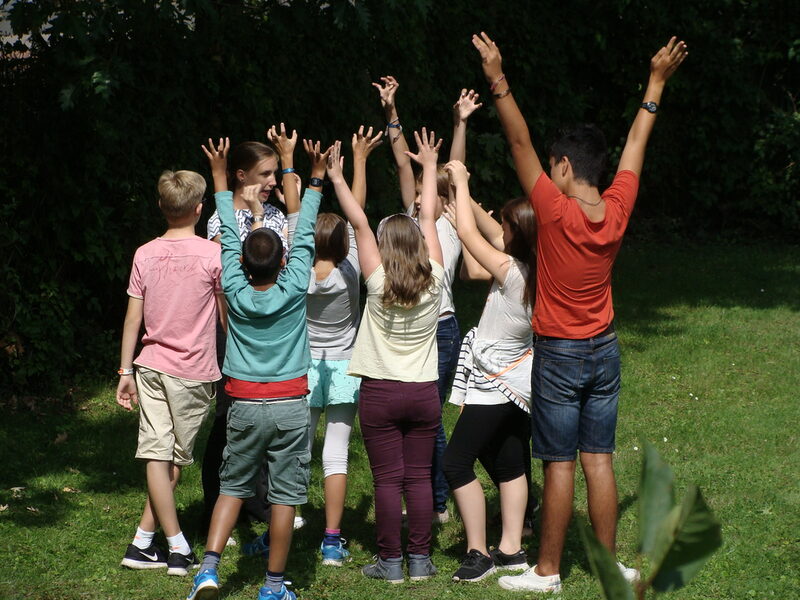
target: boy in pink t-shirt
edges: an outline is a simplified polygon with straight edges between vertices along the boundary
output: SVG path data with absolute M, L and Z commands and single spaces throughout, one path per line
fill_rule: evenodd
M 192 464 L 194 443 L 214 395 L 214 382 L 221 377 L 216 358 L 215 324 L 220 290 L 221 266 L 219 245 L 195 235 L 194 230 L 200 216 L 206 184 L 203 176 L 191 171 L 165 171 L 158 181 L 159 205 L 169 225 L 164 235 L 140 247 L 135 253 L 128 289 L 129 301 L 122 337 L 117 404 L 130 411 L 137 402 L 140 407 L 139 433 L 136 457 L 146 461 L 148 497 L 134 540 L 128 547 L 121 565 L 135 569 L 166 568 L 169 575 L 185 575 L 199 564 L 179 526 L 173 494 L 182 467 Z M 155 545 L 153 539 L 159 522 L 167 539 L 169 555 Z M 145 328 L 141 351 L 134 361 L 136 343 L 143 321 Z

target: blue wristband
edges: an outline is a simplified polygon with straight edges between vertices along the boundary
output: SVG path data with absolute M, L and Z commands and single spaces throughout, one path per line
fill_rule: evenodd
M 294 173 L 296 172 L 294 168 L 291 167 L 284 169 L 280 172 L 285 175 L 286 174 Z

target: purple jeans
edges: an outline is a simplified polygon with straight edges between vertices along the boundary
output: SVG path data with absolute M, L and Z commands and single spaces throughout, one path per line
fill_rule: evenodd
M 374 480 L 376 526 L 379 555 L 382 559 L 401 557 L 401 495 L 405 496 L 408 525 L 407 553 L 429 555 L 430 549 L 433 506 L 431 483 L 431 467 L 434 444 L 441 417 L 441 410 L 436 381 L 420 383 L 370 379 L 363 378 L 359 395 L 359 417 L 362 434 Z

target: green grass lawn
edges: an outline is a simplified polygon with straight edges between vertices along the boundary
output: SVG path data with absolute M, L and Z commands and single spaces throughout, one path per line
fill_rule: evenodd
M 637 488 L 643 439 L 653 441 L 675 472 L 679 496 L 690 482 L 698 484 L 723 525 L 724 545 L 689 586 L 671 596 L 675 598 L 800 599 L 800 428 L 800 251 L 797 247 L 645 246 L 630 244 L 621 251 L 615 274 L 615 303 L 623 356 L 623 383 L 617 439 L 616 466 L 620 499 L 619 556 L 623 562 L 633 563 L 636 547 Z M 118 565 L 138 521 L 144 495 L 143 467 L 134 460 L 138 417 L 116 407 L 111 381 L 83 388 L 80 401 L 51 403 L 19 402 L 17 410 L 5 409 L 0 445 L 2 456 L 0 487 L 0 598 L 61 599 L 181 599 L 189 592 L 190 579 L 121 569 Z M 458 519 L 434 530 L 434 560 L 440 575 L 426 582 L 396 586 L 364 579 L 358 570 L 376 553 L 372 485 L 364 446 L 356 429 L 351 446 L 351 477 L 343 528 L 354 560 L 344 568 L 321 567 L 317 555 L 323 526 L 321 468 L 316 452 L 308 504 L 300 509 L 309 524 L 295 535 L 287 572 L 300 599 L 397 598 L 508 598 L 516 595 L 498 588 L 495 577 L 476 584 L 452 584 L 450 578 L 466 548 Z M 263 579 L 263 561 L 242 556 L 236 547 L 227 549 L 221 562 L 222 598 L 253 600 Z M 601 598 L 601 591 L 592 577 L 575 527 L 569 533 L 562 566 L 563 598 Z M 183 527 L 201 554 L 205 532 L 197 530 L 203 507 L 199 466 L 188 468 L 176 495 Z M 463 332 L 476 321 L 483 304 L 485 287 L 460 287 L 455 294 Z M 262 529 L 242 526 L 233 535 L 244 542 Z M 585 513 L 585 495 L 579 480 L 575 509 Z M 458 409 L 447 405 L 444 421 L 452 429 Z M 497 494 L 487 485 L 491 514 L 497 511 Z M 530 557 L 535 557 L 537 538 L 524 540 Z M 533 476 L 538 489 L 542 479 L 537 465 Z M 498 539 L 497 527 L 490 530 L 490 544 Z

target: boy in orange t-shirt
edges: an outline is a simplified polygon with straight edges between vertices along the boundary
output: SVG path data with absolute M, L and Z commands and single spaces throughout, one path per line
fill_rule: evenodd
M 542 523 L 538 563 L 520 575 L 501 577 L 498 583 L 505 589 L 543 592 L 560 590 L 560 560 L 572 508 L 576 459 L 578 450 L 587 485 L 589 515 L 597 538 L 614 555 L 616 551 L 617 492 L 612 462 L 620 381 L 620 356 L 613 321 L 611 271 L 635 202 L 647 142 L 651 133 L 665 83 L 687 56 L 686 45 L 674 37 L 651 58 L 649 82 L 639 111 L 630 130 L 612 185 L 601 194 L 598 188 L 608 155 L 603 134 L 593 125 L 580 126 L 564 134 L 550 149 L 550 177 L 545 173 L 533 147 L 527 125 L 512 96 L 508 80 L 502 72 L 500 53 L 495 43 L 484 33 L 472 39 L 482 57 L 484 74 L 491 87 L 499 117 L 508 140 L 519 179 L 535 210 L 537 222 L 537 292 L 532 324 L 537 337 L 534 353 L 532 413 L 533 455 L 543 461 L 544 477 Z M 639 578 L 639 572 L 617 563 L 624 577 L 631 582 Z

